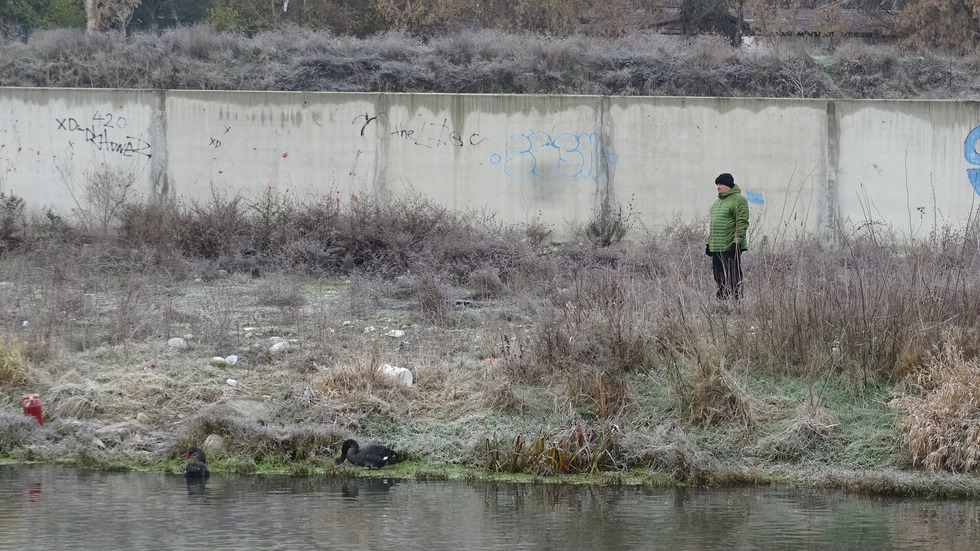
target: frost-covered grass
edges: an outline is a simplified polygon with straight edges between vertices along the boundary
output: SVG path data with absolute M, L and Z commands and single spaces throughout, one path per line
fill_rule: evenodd
M 88 35 L 82 30 L 65 29 L 37 30 L 25 43 L 7 40 L 0 42 L 0 86 L 111 88 L 479 93 L 846 98 L 975 99 L 980 89 L 980 58 L 976 52 L 958 55 L 926 50 L 848 42 L 827 53 L 788 43 L 766 43 L 750 48 L 733 48 L 724 36 L 689 37 L 657 34 L 639 30 L 612 37 L 578 35 L 550 36 L 482 29 L 423 35 L 393 31 L 362 38 L 288 27 L 246 35 L 197 26 L 157 33 L 109 33 Z
M 462 466 L 489 473 L 654 473 L 662 479 L 695 483 L 733 483 L 773 479 L 779 472 L 837 473 L 820 484 L 879 468 L 915 475 L 918 468 L 974 472 L 973 448 L 939 453 L 926 445 L 943 421 L 918 422 L 943 413 L 957 426 L 972 423 L 964 408 L 975 407 L 962 382 L 974 377 L 980 321 L 977 228 L 944 229 L 920 244 L 891 239 L 880 227 L 843 229 L 841 249 L 826 249 L 804 237 L 755 244 L 745 257 L 746 299 L 727 308 L 715 303 L 701 222 L 649 229 L 625 222 L 624 232 L 593 232 L 579 227 L 575 243 L 550 243 L 548 228 L 494 224 L 493 216 L 452 213 L 416 195 L 384 201 L 362 196 L 355 208 L 296 203 L 284 195 L 259 199 L 215 197 L 209 204 L 153 206 L 130 202 L 96 224 L 47 216 L 34 221 L 15 208 L 7 210 L 5 255 L 0 265 L 0 407 L 0 454 L 18 460 L 62 461 L 103 468 L 172 468 L 188 445 L 208 442 L 216 470 L 309 472 L 328 468 L 344 438 L 383 443 L 411 458 L 404 470 Z M 18 415 L 21 394 L 39 392 L 47 418 L 43 430 Z M 385 364 L 411 369 L 415 383 L 408 388 L 378 371 Z

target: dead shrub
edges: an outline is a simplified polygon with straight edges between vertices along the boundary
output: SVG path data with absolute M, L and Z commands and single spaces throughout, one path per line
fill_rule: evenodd
M 429 199 L 418 195 L 386 199 L 368 196 L 354 196 L 338 230 L 336 241 L 337 252 L 345 257 L 341 269 L 350 270 L 357 268 L 366 269 L 391 276 L 407 271 L 424 250 L 426 241 L 435 237 L 456 233 L 451 230 L 459 224 L 459 219 L 453 212 Z
M 18 247 L 23 240 L 26 221 L 24 200 L 11 193 L 0 192 L 0 253 L 4 253 Z M 2 184 L 2 178 L 0 178 L 0 184 Z
M 830 73 L 837 81 L 842 91 L 849 97 L 864 98 L 883 98 L 888 99 L 908 97 L 916 92 L 914 83 L 900 62 L 900 51 L 894 47 L 878 45 L 871 46 L 855 40 L 850 40 L 841 45 L 833 54 L 833 63 L 830 68 Z
M 131 203 L 125 205 L 122 211 L 119 235 L 122 241 L 131 247 L 155 249 L 165 251 L 174 249 L 176 245 L 176 237 L 178 230 L 174 217 L 175 213 L 172 206 L 143 203 Z
M 975 472 L 980 461 L 980 420 L 977 415 L 980 404 L 980 366 L 976 359 L 966 360 L 954 346 L 947 343 L 926 365 L 912 374 L 907 378 L 915 394 L 907 394 L 896 399 L 895 405 L 906 414 L 902 423 L 903 441 L 912 453 L 913 463 L 934 471 L 945 470 L 963 473 Z
M 245 232 L 247 225 L 244 206 L 240 197 L 227 197 L 213 190 L 208 202 L 191 201 L 188 205 L 178 205 L 177 217 L 174 221 L 175 227 L 180 229 L 175 234 L 176 247 L 185 255 L 210 259 L 218 259 L 234 252 L 241 242 L 238 237 Z
M 493 298 L 501 296 L 505 293 L 506 288 L 500 277 L 499 270 L 487 267 L 475 270 L 470 274 L 469 278 L 470 284 L 473 289 L 473 298 L 478 299 L 482 299 Z
M 631 218 L 635 218 L 631 202 L 624 215 L 622 204 L 618 205 L 615 210 L 609 204 L 604 204 L 596 215 L 585 226 L 582 231 L 589 242 L 598 247 L 608 247 L 620 243 L 630 231 L 632 225 Z
M 357 317 L 366 317 L 381 307 L 386 290 L 388 286 L 382 277 L 358 270 L 350 273 L 345 291 L 343 295 L 345 307 L 350 315 Z
M 434 318 L 440 318 L 446 315 L 450 311 L 452 303 L 451 294 L 451 288 L 440 280 L 436 274 L 430 273 L 426 273 L 417 277 L 415 283 L 415 289 L 416 297 L 420 311 L 425 315 Z
M 273 306 L 283 311 L 295 311 L 306 303 L 299 282 L 281 273 L 277 273 L 264 278 L 258 293 L 259 303 L 266 306 Z
M 538 310 L 535 321 L 526 338 L 515 338 L 521 345 L 521 356 L 507 358 L 511 367 L 529 374 L 555 373 L 565 371 L 576 373 L 584 366 L 593 366 L 612 373 L 628 373 L 650 368 L 654 364 L 655 340 L 650 336 L 656 332 L 653 316 L 657 312 L 650 309 L 645 287 L 630 274 L 620 270 L 602 268 L 583 270 L 573 278 L 568 288 L 552 297 L 551 305 Z
M 141 175 L 142 169 L 134 165 L 127 166 L 102 164 L 92 170 L 82 172 L 84 179 L 82 183 L 75 182 L 75 170 L 69 163 L 57 167 L 62 177 L 64 186 L 76 205 L 73 212 L 79 219 L 85 230 L 98 237 L 107 237 L 119 231 L 127 205 L 141 201 L 134 198 L 134 187 Z

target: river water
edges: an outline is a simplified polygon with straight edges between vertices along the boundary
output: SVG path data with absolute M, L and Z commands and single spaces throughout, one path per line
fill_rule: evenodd
M 396 481 L 388 479 L 338 479 L 319 476 L 249 476 L 215 475 L 204 485 L 187 485 L 182 476 L 156 473 L 105 473 L 48 465 L 0 466 L 0 550 L 341 549 L 380 550 L 498 549 L 611 550 L 646 549 L 683 550 L 727 549 L 909 550 L 913 549 L 972 550 L 980 549 L 980 504 L 969 500 L 924 500 L 863 497 L 841 493 L 771 487 L 727 489 L 603 487 L 544 484 Z

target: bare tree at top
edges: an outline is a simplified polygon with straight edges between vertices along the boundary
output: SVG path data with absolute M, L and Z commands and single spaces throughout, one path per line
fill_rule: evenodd
M 111 27 L 124 29 L 129 22 L 135 9 L 139 6 L 142 0 L 84 0 L 87 26 L 87 32 L 94 32 L 105 31 Z

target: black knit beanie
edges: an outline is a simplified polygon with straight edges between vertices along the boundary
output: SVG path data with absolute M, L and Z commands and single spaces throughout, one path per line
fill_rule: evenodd
M 719 184 L 724 185 L 730 188 L 734 187 L 734 180 L 733 176 L 729 173 L 721 173 L 715 180 L 715 184 Z

